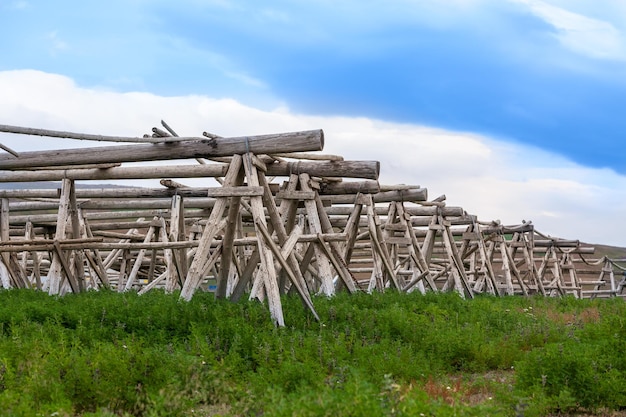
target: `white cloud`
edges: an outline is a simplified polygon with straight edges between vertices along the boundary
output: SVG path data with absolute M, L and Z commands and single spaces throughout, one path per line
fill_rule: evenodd
M 505 224 L 519 224 L 524 220 L 532 220 L 539 231 L 555 236 L 589 242 L 626 246 L 626 225 L 623 221 L 623 214 L 626 210 L 626 178 L 611 171 L 586 168 L 540 150 L 470 133 L 450 131 L 408 124 L 397 124 L 363 118 L 327 117 L 295 114 L 284 108 L 267 111 L 246 106 L 232 99 L 215 99 L 203 96 L 164 97 L 146 93 L 118 93 L 78 87 L 70 78 L 34 71 L 0 71 L 0 105 L 1 123 L 100 134 L 140 136 L 164 119 L 181 135 L 200 135 L 203 130 L 226 136 L 248 135 L 321 128 L 325 131 L 325 152 L 343 155 L 346 159 L 379 160 L 381 164 L 381 183 L 417 184 L 427 188 L 431 199 L 445 193 L 448 205 L 461 207 L 485 221 L 500 219 Z M 0 134 L 0 142 L 17 151 L 96 145 L 92 143 L 34 137 L 22 137 Z
M 14 1 L 11 6 L 12 8 L 20 10 L 27 9 L 30 7 L 30 3 L 28 1 L 22 0 L 17 0 L 19 1 Z
M 49 44 L 48 50 L 51 55 L 56 56 L 60 52 L 68 49 L 68 43 L 59 37 L 58 31 L 57 30 L 46 33 L 45 37 Z
M 594 58 L 620 60 L 626 59 L 626 48 L 624 36 L 616 27 L 607 21 L 589 17 L 581 14 L 575 13 L 540 0 L 509 0 L 518 3 L 526 4 L 531 12 L 553 26 L 556 30 L 556 36 L 563 46 L 576 52 Z

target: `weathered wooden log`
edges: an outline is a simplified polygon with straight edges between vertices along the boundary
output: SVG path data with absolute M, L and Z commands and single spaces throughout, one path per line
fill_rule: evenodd
M 0 155 L 0 169 L 14 170 L 33 167 L 84 164 L 149 161 L 226 156 L 251 152 L 263 154 L 281 152 L 318 151 L 323 149 L 324 137 L 322 130 L 307 131 L 286 133 L 214 139 L 192 138 L 175 142 L 144 145 L 129 145 L 27 152 L 21 153 L 19 158 L 9 155 Z
M 0 171 L 0 182 L 21 182 L 44 181 L 59 181 L 64 178 L 68 178 L 76 180 L 104 180 L 135 179 L 168 178 L 173 177 L 180 178 L 203 177 L 215 177 L 224 176 L 229 165 L 223 164 L 207 164 L 205 165 L 185 165 L 163 166 L 124 167 L 105 169 L 71 169 L 63 170 L 59 169 L 51 170 L 25 171 Z
M 117 199 L 128 198 L 157 198 L 172 197 L 175 195 L 180 195 L 184 197 L 205 197 L 208 195 L 223 196 L 225 194 L 240 193 L 246 195 L 258 195 L 259 188 L 247 187 L 238 187 L 238 189 L 218 187 L 178 188 L 176 189 L 160 188 L 121 187 L 117 188 L 91 188 L 77 189 L 76 194 L 78 199 L 97 198 L 113 198 Z M 59 196 L 60 190 L 58 189 L 21 190 L 17 189 L 10 190 L 0 190 L 0 198 L 55 198 Z
M 103 199 L 94 199 L 79 201 L 78 206 L 84 210 L 108 210 L 159 209 L 166 210 L 171 207 L 171 199 L 167 198 L 156 198 L 152 199 L 131 199 L 125 200 Z M 10 213 L 17 214 L 22 211 L 48 211 L 58 209 L 58 201 L 54 202 L 30 201 L 11 201 L 9 204 Z M 215 203 L 215 198 L 200 198 L 189 198 L 184 201 L 189 202 L 186 207 L 192 209 L 204 209 L 213 207 Z
M 225 175 L 228 165 L 224 164 L 206 164 L 201 165 L 146 166 L 142 167 L 119 167 L 107 169 L 61 169 L 28 171 L 24 170 L 12 171 L 0 171 L 0 183 L 5 182 L 59 181 L 65 178 L 76 180 L 101 180 L 175 178 L 221 177 Z M 349 175 L 342 175 L 347 178 L 363 178 L 375 180 L 379 174 L 379 163 L 375 161 L 339 161 L 334 163 L 312 162 L 299 164 L 298 170 L 313 175 L 337 176 L 348 170 Z M 288 176 L 292 167 L 291 163 L 278 162 L 267 166 L 268 176 Z
M 324 195 L 330 195 L 353 194 L 361 193 L 366 194 L 375 194 L 380 191 L 380 187 L 377 181 L 346 181 L 344 182 L 324 183 L 320 184 L 319 194 Z
M 37 136 L 52 137 L 70 139 L 94 141 L 117 142 L 146 143 L 160 143 L 165 140 L 147 137 L 131 137 L 109 136 L 93 134 L 69 132 L 46 129 L 24 127 L 7 125 L 0 125 L 0 132 L 30 135 Z
M 409 207 L 404 207 L 404 211 L 412 216 L 431 216 L 437 214 L 437 207 L 433 206 L 413 206 Z M 353 209 L 352 206 L 333 206 L 325 208 L 325 211 L 330 215 L 342 215 L 349 216 Z M 452 206 L 446 206 L 441 209 L 442 215 L 448 217 L 452 216 L 459 217 L 464 215 L 464 210 L 462 207 Z M 388 206 L 377 206 L 375 209 L 375 213 L 382 216 L 386 215 L 389 210 Z
M 372 195 L 374 203 L 391 202 L 416 202 L 427 201 L 427 188 L 419 188 L 421 189 L 416 189 L 397 191 L 380 192 Z M 322 197 L 322 200 L 329 202 L 332 204 L 353 204 L 355 200 L 355 194 L 349 195 L 331 195 Z
M 558 239 L 550 240 L 545 240 L 535 239 L 534 242 L 535 247 L 549 248 L 550 247 L 564 247 L 566 248 L 579 247 L 581 243 L 577 240 L 556 240 Z
M 269 156 L 279 158 L 287 158 L 305 160 L 332 161 L 342 161 L 345 159 L 339 155 L 321 154 L 301 153 L 276 153 Z
M 347 161 L 332 161 L 328 162 L 316 161 L 280 162 L 267 164 L 266 176 L 288 176 L 292 174 L 298 175 L 302 173 L 306 173 L 310 176 L 315 177 L 330 177 L 359 178 L 377 180 L 380 172 L 380 163 L 377 161 Z

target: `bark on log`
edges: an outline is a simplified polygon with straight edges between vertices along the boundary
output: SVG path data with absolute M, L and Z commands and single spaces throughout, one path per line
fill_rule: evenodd
M 377 180 L 380 172 L 380 163 L 377 161 L 341 161 L 321 162 L 299 161 L 297 162 L 280 162 L 267 165 L 266 176 L 288 176 L 292 174 L 298 175 L 306 172 L 309 176 L 326 177 L 361 178 L 366 179 Z
M 397 201 L 402 202 L 408 202 L 427 201 L 427 188 L 421 188 L 419 189 L 396 191 L 380 192 L 372 195 L 374 203 L 389 202 L 393 202 Z M 328 201 L 332 204 L 353 204 L 355 200 L 355 195 L 329 195 L 322 198 L 323 201 Z
M 380 187 L 377 181 L 365 181 L 351 182 L 345 181 L 347 182 L 329 183 L 324 183 L 320 184 L 319 194 L 324 195 L 330 195 L 353 194 L 361 193 L 366 194 L 374 194 L 380 192 Z
M 17 158 L 11 155 L 0 155 L 0 169 L 14 170 L 34 167 L 66 165 L 148 161 L 196 158 L 207 158 L 219 156 L 228 156 L 250 152 L 262 154 L 282 152 L 318 151 L 323 149 L 324 137 L 322 129 L 298 132 L 214 139 L 193 138 L 195 140 L 181 140 L 176 142 L 141 145 L 108 146 L 93 148 L 85 148 L 24 152 Z

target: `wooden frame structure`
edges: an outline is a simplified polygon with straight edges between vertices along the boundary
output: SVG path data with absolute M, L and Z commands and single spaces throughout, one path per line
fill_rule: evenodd
M 91 140 L 147 143 L 99 147 L 97 152 L 83 148 L 52 151 L 0 154 L 0 183 L 32 184 L 43 180 L 53 187 L 0 188 L 0 286 L 4 288 L 32 288 L 58 294 L 102 288 L 143 293 L 157 287 L 169 292 L 179 290 L 181 299 L 190 300 L 197 290 L 214 291 L 216 297 L 237 300 L 244 296 L 266 302 L 276 326 L 285 325 L 280 295 L 294 293 L 316 319 L 313 295 L 331 296 L 338 291 L 455 291 L 463 297 L 472 298 L 479 294 L 595 297 L 624 296 L 624 279 L 615 278 L 625 270 L 612 259 L 585 259 L 594 250 L 575 241 L 553 239 L 538 233 L 530 222 L 508 227 L 495 222 L 482 222 L 459 207 L 446 206 L 444 195 L 429 202 L 425 187 L 401 185 L 385 186 L 378 183 L 380 164 L 376 161 L 347 161 L 339 156 L 314 153 L 323 149 L 324 137 L 322 130 L 223 139 L 206 132 L 199 138 L 181 138 L 163 121 L 164 130 L 155 127 L 147 138 L 125 138 L 2 126 L 0 131 Z M 160 179 L 161 188 L 117 187 L 83 187 L 85 182 L 117 179 Z M 126 162 L 166 160 L 191 159 L 195 164 L 124 166 Z M 218 187 L 191 187 L 177 182 L 186 178 L 216 179 Z

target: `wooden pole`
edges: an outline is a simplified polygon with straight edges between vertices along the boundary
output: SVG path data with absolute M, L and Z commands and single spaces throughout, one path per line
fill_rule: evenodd
M 0 170 L 5 169 L 10 170 L 44 166 L 49 167 L 64 165 L 89 164 L 148 161 L 181 159 L 203 157 L 228 156 L 250 152 L 265 154 L 275 152 L 318 151 L 323 149 L 324 139 L 322 130 L 307 131 L 253 136 L 213 139 L 204 139 L 182 140 L 175 142 L 144 145 L 127 145 L 41 151 L 23 152 L 18 159 L 11 155 L 0 155 Z

